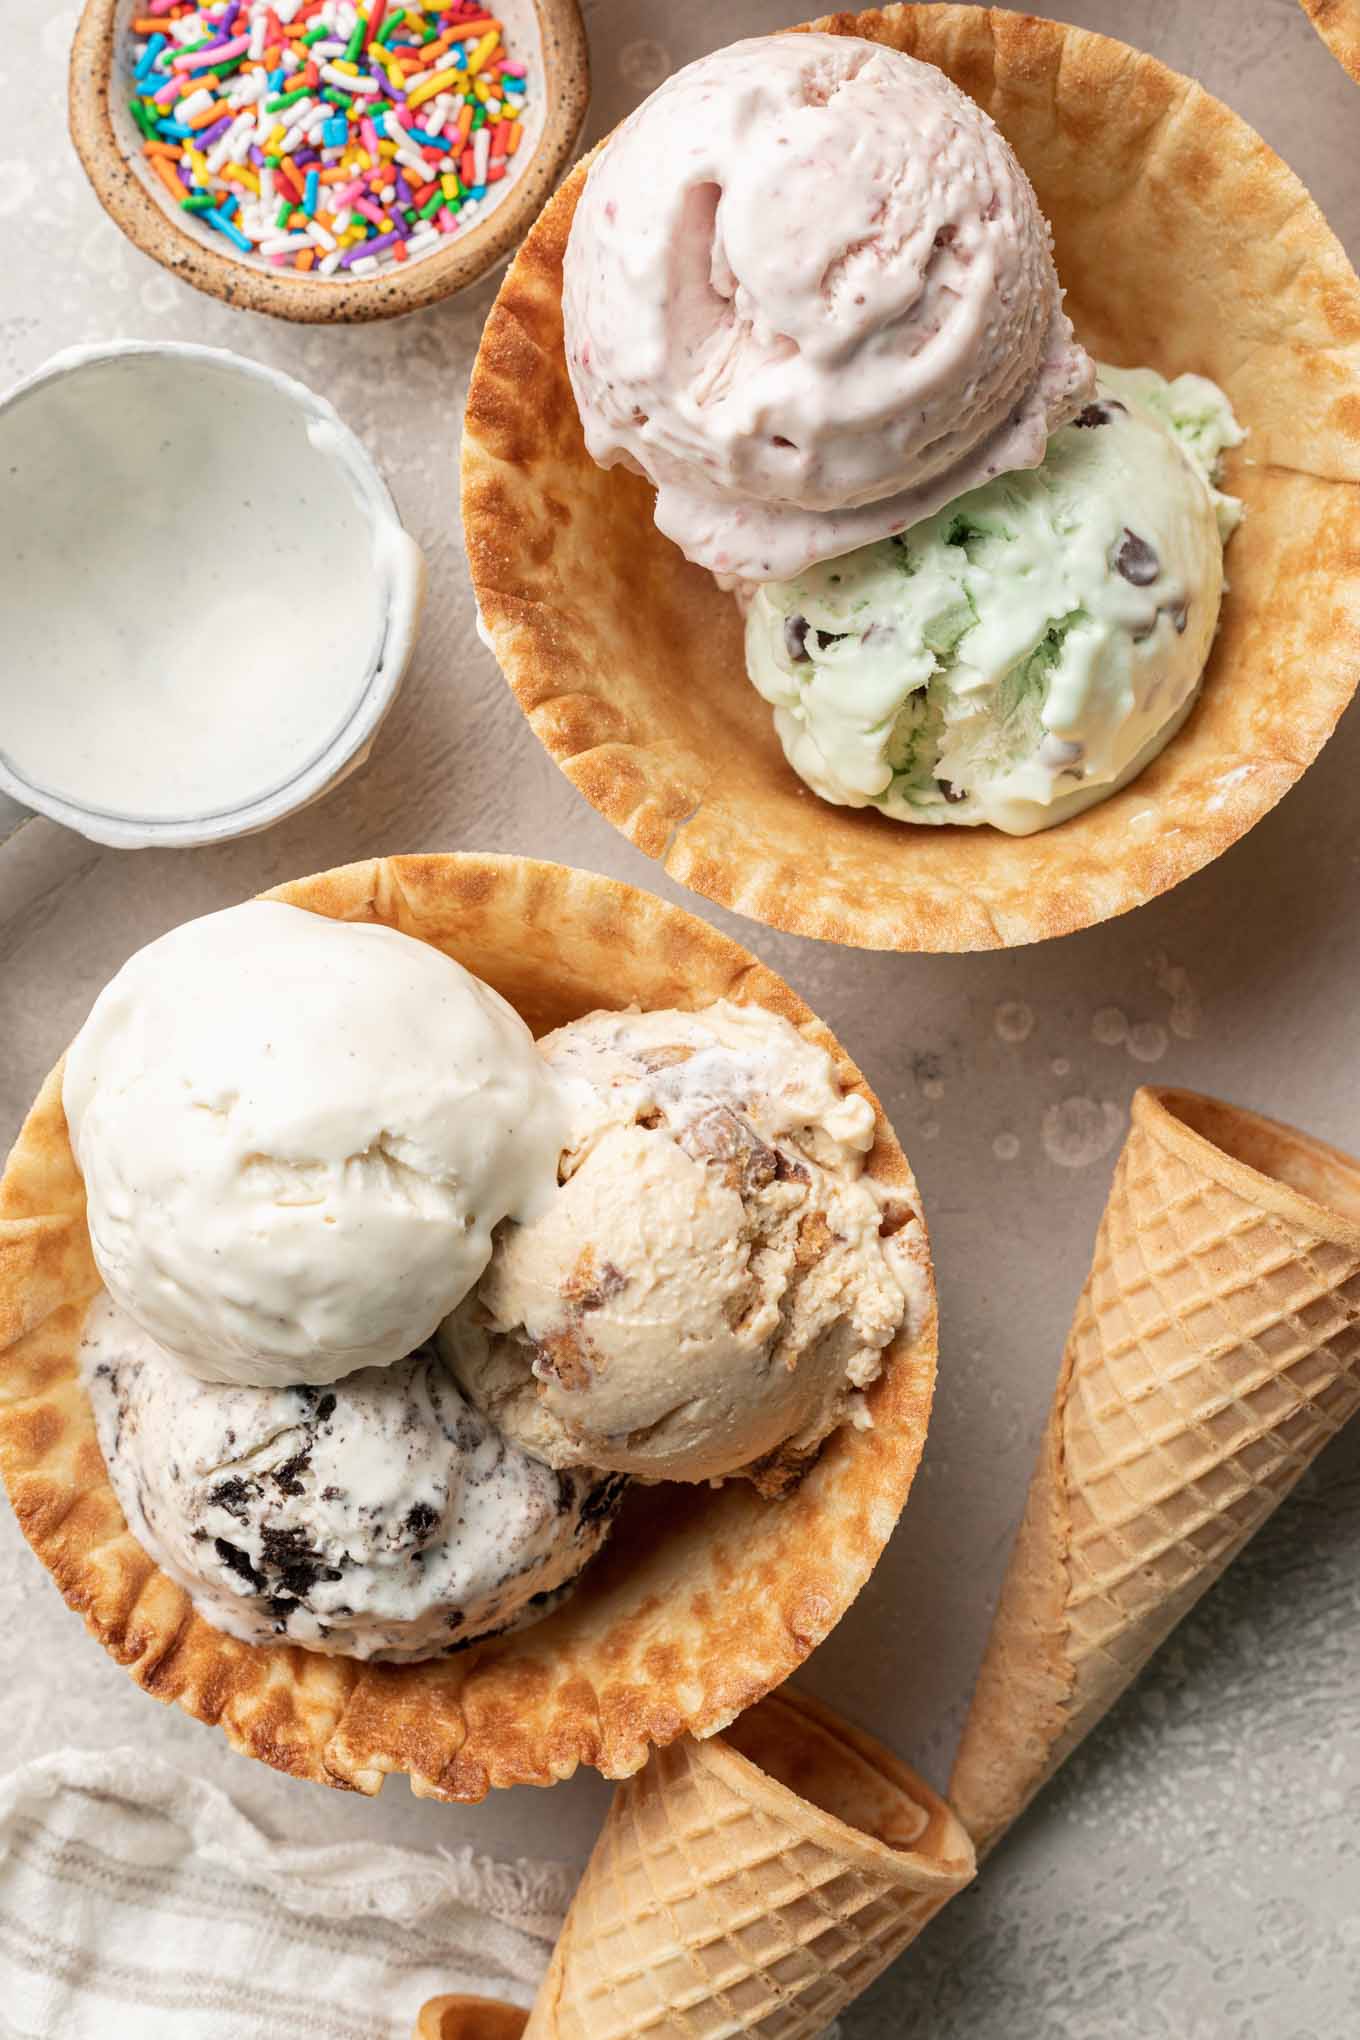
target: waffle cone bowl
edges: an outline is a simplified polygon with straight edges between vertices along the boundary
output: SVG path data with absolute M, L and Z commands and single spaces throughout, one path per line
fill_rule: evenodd
M 528 2015 L 517 2007 L 480 1997 L 457 1994 L 432 1999 L 423 2007 L 415 2031 L 414 2040 L 519 2040 L 524 2031 Z
M 1058 267 L 1080 338 L 1104 361 L 1205 374 L 1222 384 L 1250 437 L 1229 460 L 1226 484 L 1248 507 L 1228 558 L 1230 586 L 1203 693 L 1186 727 L 1128 788 L 1046 833 L 1016 840 L 989 828 L 915 827 L 817 800 L 784 762 L 767 707 L 746 680 L 736 604 L 654 528 L 651 490 L 638 475 L 597 469 L 586 452 L 563 357 L 562 258 L 587 168 L 580 165 L 540 216 L 509 272 L 488 322 L 472 379 L 463 446 L 463 520 L 478 603 L 499 662 L 540 740 L 585 797 L 682 884 L 774 927 L 870 949 L 967 950 L 1024 944 L 1103 921 L 1165 891 L 1224 851 L 1283 796 L 1322 746 L 1360 677 L 1360 284 L 1307 191 L 1249 127 L 1195 84 L 1126 45 L 1073 28 L 978 6 L 919 5 L 832 16 L 812 26 L 879 40 L 939 66 L 995 118 L 1017 153 L 1054 228 Z
M 994 1844 L 1257 1530 L 1360 1404 L 1360 1163 L 1267 1118 L 1186 1091 L 1140 1090 L 1069 1339 L 1044 1440 L 951 1780 L 950 1795 L 981 1852 Z
M 396 1770 L 423 1796 L 476 1802 L 493 1786 L 555 1783 L 584 1762 L 615 1778 L 639 1769 L 652 1746 L 712 1733 L 785 1679 L 830 1630 L 868 1577 L 908 1493 L 924 1441 L 936 1366 L 934 1317 L 892 1346 L 869 1398 L 873 1428 L 842 1427 L 789 1499 L 767 1504 L 743 1481 L 719 1489 L 662 1487 L 635 1494 L 612 1543 L 569 1600 L 535 1626 L 426 1664 L 378 1665 L 238 1642 L 207 1624 L 128 1532 L 102 1459 L 76 1360 L 82 1318 L 99 1285 L 88 1242 L 83 1187 L 68 1141 L 58 1068 L 48 1079 L 19 1136 L 0 1185 L 0 1467 L 23 1532 L 87 1627 L 148 1691 L 223 1729 L 235 1746 L 293 1775 L 372 1794 Z M 280 887 L 268 896 L 338 919 L 383 923 L 436 945 L 495 986 L 538 1033 L 600 1006 L 696 1007 L 725 996 L 778 1011 L 833 1055 L 842 1084 L 863 1091 L 879 1109 L 873 1168 L 917 1205 L 910 1167 L 860 1073 L 793 991 L 737 944 L 654 897 L 596 875 L 514 857 L 447 855 L 364 862 Z
M 726 1735 L 701 1744 L 686 1739 L 658 1752 L 644 1771 L 619 1789 L 566 1921 L 526 2030 L 526 2040 L 717 2040 L 723 2036 L 754 2033 L 772 2040 L 812 2040 L 907 1947 L 935 1914 L 974 1874 L 973 1850 L 965 1832 L 944 1802 L 886 1750 L 801 1694 L 781 1692 L 743 1716 Z
M 1346 70 L 1360 83 L 1360 0 L 1301 0 L 1302 5 L 1320 35 Z

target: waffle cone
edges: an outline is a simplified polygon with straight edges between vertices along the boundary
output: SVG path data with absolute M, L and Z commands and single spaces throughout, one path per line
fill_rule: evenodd
M 611 1543 L 563 1606 L 534 1626 L 422 1665 L 376 1665 L 239 1642 L 207 1624 L 128 1532 L 104 1465 L 76 1360 L 81 1321 L 99 1282 L 88 1245 L 83 1187 L 68 1141 L 58 1068 L 43 1087 L 0 1179 L 0 1466 L 21 1527 L 73 1608 L 146 1690 L 225 1730 L 236 1747 L 296 1775 L 371 1794 L 390 1771 L 406 1772 L 420 1795 L 477 1801 L 493 1786 L 555 1783 L 584 1762 L 615 1778 L 640 1768 L 652 1746 L 717 1730 L 787 1677 L 834 1625 L 866 1580 L 907 1496 L 924 1441 L 935 1372 L 935 1314 L 903 1331 L 869 1394 L 872 1428 L 841 1427 L 793 1495 L 767 1503 L 748 1485 L 637 1490 Z M 907 1161 L 858 1069 L 793 991 L 745 950 L 684 911 L 604 877 L 516 857 L 446 855 L 365 862 L 283 886 L 270 896 L 337 919 L 381 922 L 436 945 L 496 987 L 538 1033 L 599 1006 L 698 1007 L 724 996 L 776 1010 L 832 1054 L 842 1083 L 869 1096 L 878 1118 L 871 1165 L 912 1210 L 920 1205 Z M 918 1250 L 928 1279 L 928 1247 L 921 1227 Z
M 1340 62 L 1356 80 L 1360 82 L 1360 0 L 1301 0 L 1301 4 L 1321 36 Z
M 524 2040 L 718 2040 L 749 2033 L 775 2040 L 811 2040 L 899 1954 L 975 1872 L 968 1835 L 943 1801 L 886 1750 L 805 1697 L 785 1690 L 743 1716 L 726 1737 L 673 1743 L 619 1789 L 562 1931 Z
M 1279 799 L 1317 753 L 1360 679 L 1360 558 L 1352 539 L 1360 504 L 1360 282 L 1299 180 L 1231 110 L 1151 58 L 1107 37 L 1000 9 L 925 4 L 833 16 L 812 26 L 887 43 L 939 66 L 991 113 L 1015 149 L 1054 228 L 1059 271 L 1080 337 L 1105 361 L 1208 374 L 1223 386 L 1251 437 L 1228 464 L 1227 486 L 1246 501 L 1247 517 L 1232 545 L 1230 587 L 1200 703 L 1180 733 L 1130 787 L 1047 833 L 1017 840 L 989 828 L 911 826 L 816 799 L 785 764 L 768 707 L 747 681 L 736 604 L 654 528 L 652 491 L 637 474 L 596 468 L 586 450 L 563 358 L 562 259 L 588 165 L 579 166 L 547 206 L 511 266 L 485 329 L 470 388 L 463 445 L 463 523 L 476 598 L 497 658 L 536 735 L 586 798 L 681 884 L 779 929 L 870 949 L 965 950 L 1022 944 L 1099 922 L 1157 895 L 1219 855 Z
M 1360 1164 L 1275 1122 L 1190 1092 L 1140 1089 L 1067 1347 L 1047 1429 L 951 1781 L 951 1796 L 980 1850 L 992 1844 L 1117 1698 L 1360 1404 Z
M 521 2040 L 528 2016 L 523 2010 L 500 2002 L 466 1995 L 451 1995 L 429 2000 L 421 2010 L 413 2040 Z

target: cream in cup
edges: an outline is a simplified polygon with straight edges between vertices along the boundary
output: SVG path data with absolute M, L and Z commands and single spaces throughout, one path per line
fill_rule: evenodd
M 71 350 L 53 359 L 0 403 L 0 790 L 105 844 L 199 845 L 261 828 L 310 801 L 363 759 L 409 660 L 423 590 L 423 562 L 369 456 L 329 404 L 295 381 L 232 353 L 198 346 L 123 342 Z

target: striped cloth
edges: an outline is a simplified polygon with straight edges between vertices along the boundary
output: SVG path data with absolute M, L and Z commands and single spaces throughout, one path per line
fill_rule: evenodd
M 572 1872 L 555 1864 L 496 1864 L 466 1849 L 435 1855 L 364 1843 L 305 1849 L 271 1842 L 218 1790 L 130 1749 L 105 1752 L 63 1751 L 0 1779 L 0 2040 L 410 2040 L 421 2004 L 441 1992 L 466 1991 L 528 2005 L 571 1892 Z

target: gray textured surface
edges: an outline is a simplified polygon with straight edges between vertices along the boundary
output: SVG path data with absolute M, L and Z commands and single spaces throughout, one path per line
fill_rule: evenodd
M 1354 1054 L 1360 866 L 1352 825 L 1360 727 L 1353 715 L 1303 785 L 1236 850 L 1168 899 L 1120 922 L 1037 950 L 961 959 L 868 958 L 776 936 L 713 913 L 790 977 L 853 1049 L 877 1084 L 921 1175 L 939 1263 L 945 1328 L 940 1390 L 925 1468 L 902 1526 L 869 1589 L 809 1669 L 809 1684 L 944 1779 L 1133 1088 L 1149 1076 L 1221 1091 L 1360 1149 Z M 1328 2040 L 1360 2030 L 1360 1583 L 1360 1432 L 1343 1439 L 929 1937 L 846 2020 L 847 2040 L 917 2034 L 950 2040 Z M 683 897 L 581 803 L 538 750 L 475 635 L 456 531 L 454 464 L 460 402 L 488 291 L 389 328 L 310 332 L 232 313 L 176 284 L 125 244 L 94 204 L 64 139 L 56 89 L 41 89 L 7 126 L 0 169 L 0 378 L 16 378 L 61 345 L 116 334 L 204 339 L 272 361 L 324 389 L 373 448 L 430 560 L 434 596 L 410 683 L 365 772 L 318 807 L 257 840 L 221 850 L 159 855 L 100 852 L 39 822 L 0 849 L 0 1144 L 101 983 L 131 948 L 171 924 L 283 877 L 379 850 L 473 846 L 555 855 Z M 608 1793 L 594 1778 L 461 1811 L 416 1803 L 398 1782 L 374 1804 L 297 1786 L 230 1754 L 217 1736 L 153 1705 L 82 1634 L 4 1516 L 0 1518 L 0 1681 L 9 1761 L 65 1743 L 140 1742 L 219 1781 L 274 1831 L 321 1839 L 368 1835 L 430 1847 L 463 1840 L 502 1854 L 583 1855 Z M 1200 78 L 1254 122 L 1307 181 L 1354 255 L 1360 252 L 1360 98 L 1291 0 L 1076 0 L 1053 11 L 1148 47 Z M 598 0 L 588 9 L 596 48 L 595 133 L 680 62 L 732 34 L 780 25 L 788 0 Z M 75 16 L 5 1 L 10 80 L 56 78 Z M 1107 1008 L 1123 1014 L 1132 1032 L 1110 1046 Z

